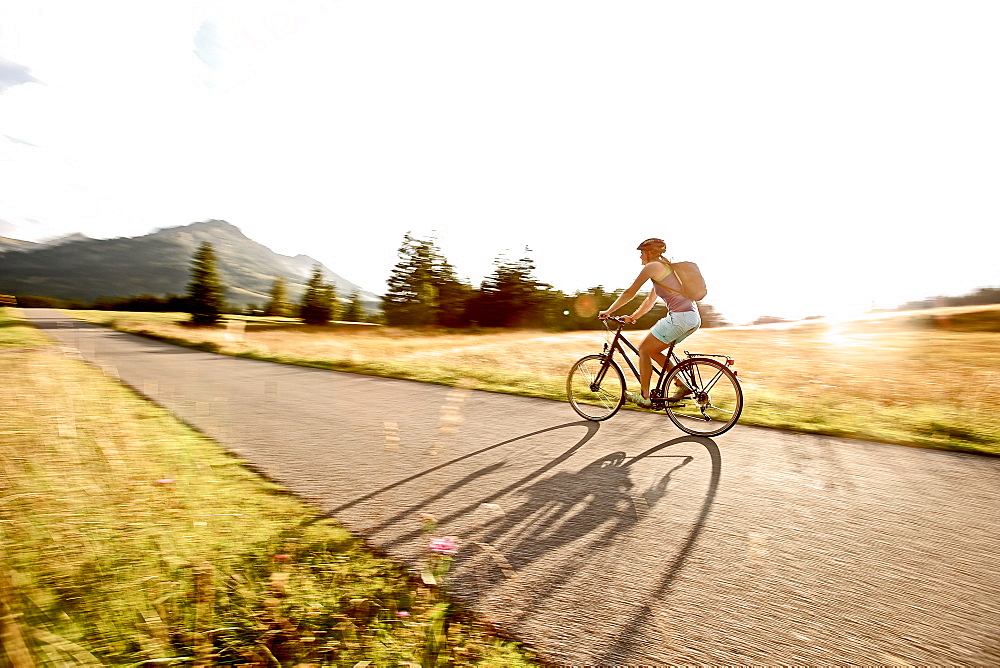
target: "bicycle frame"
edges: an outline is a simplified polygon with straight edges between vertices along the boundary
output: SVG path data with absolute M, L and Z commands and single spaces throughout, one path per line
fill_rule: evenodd
M 606 355 L 609 360 L 613 358 L 614 352 L 617 350 L 626 363 L 636 380 L 640 381 L 640 373 L 631 359 L 625 352 L 622 343 L 635 354 L 639 356 L 639 351 L 628 339 L 623 336 L 623 329 L 620 325 L 610 345 L 605 341 L 603 354 Z M 673 354 L 674 344 L 670 344 L 664 355 L 676 365 L 681 361 Z M 661 389 L 660 386 L 664 378 L 663 370 L 659 368 L 653 362 L 653 372 L 657 375 L 658 379 L 656 389 Z M 598 380 L 603 380 L 604 371 L 606 370 L 608 365 L 605 365 L 600 374 Z
M 615 352 L 619 352 L 637 381 L 641 382 L 639 371 L 625 350 L 625 346 L 638 356 L 640 351 L 623 335 L 624 322 L 616 320 L 618 326 L 611 344 L 605 342 L 602 354 L 605 358 L 605 363 L 594 382 L 599 385 L 603 380 Z M 702 382 L 701 378 L 695 378 L 690 370 L 682 370 L 680 374 L 684 383 L 689 389 L 710 392 L 721 377 L 721 372 L 713 378 L 707 384 Z M 656 374 L 658 379 L 655 387 L 650 387 L 650 399 L 655 404 L 662 404 L 666 395 L 666 389 L 665 385 L 667 374 L 653 362 L 652 369 Z M 727 355 L 691 353 L 685 349 L 684 354 L 689 359 L 700 357 L 708 358 L 713 357 L 724 358 L 726 366 L 730 367 L 733 362 L 731 357 Z M 672 363 L 672 367 L 681 364 L 682 360 L 674 353 L 676 343 L 671 343 L 663 354 Z
M 744 397 L 732 357 L 720 354 L 683 351 L 684 359 L 675 354 L 675 342 L 663 347 L 660 363 L 654 361 L 651 366 L 658 376 L 655 387 L 650 390 L 648 403 L 632 394 L 632 401 L 640 406 L 665 411 L 670 421 L 682 431 L 697 436 L 716 436 L 726 432 L 736 424 L 742 412 Z M 640 349 L 625 337 L 623 331 L 628 320 L 614 316 L 603 318 L 619 325 L 613 333 L 608 322 L 603 350 L 597 354 L 585 355 L 572 366 L 567 376 L 566 387 L 567 396 L 574 411 L 586 420 L 603 421 L 615 415 L 627 400 L 628 383 L 622 367 L 626 366 L 641 384 L 641 373 L 629 352 L 639 355 Z M 625 360 L 624 366 L 615 359 L 616 352 Z

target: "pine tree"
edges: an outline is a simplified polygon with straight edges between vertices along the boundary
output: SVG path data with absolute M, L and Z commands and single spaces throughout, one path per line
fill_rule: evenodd
M 284 276 L 277 276 L 273 284 L 271 291 L 271 300 L 266 304 L 265 313 L 266 316 L 288 316 L 290 311 L 290 306 L 287 300 L 287 288 Z
M 388 289 L 383 298 L 383 312 L 389 325 L 431 325 L 460 326 L 467 323 L 465 316 L 465 306 L 472 288 L 462 283 L 456 278 L 454 269 L 443 256 L 433 241 L 417 239 L 407 233 L 398 251 L 399 259 L 388 280 Z
M 340 304 L 337 298 L 335 286 L 331 283 L 324 283 L 322 294 L 322 304 L 326 311 L 328 317 L 328 321 L 338 320 L 341 312 Z
M 193 255 L 191 279 L 188 286 L 187 303 L 187 312 L 191 314 L 191 322 L 200 325 L 214 325 L 219 321 L 221 312 L 225 309 L 223 298 L 223 287 L 217 271 L 215 254 L 212 244 L 208 242 L 203 242 Z
M 337 315 L 335 287 L 323 281 L 322 272 L 318 264 L 314 269 L 311 277 L 307 283 L 300 306 L 300 316 L 305 323 L 311 325 L 326 325 Z
M 433 273 L 429 243 L 412 237 L 407 233 L 398 251 L 399 259 L 388 279 L 388 289 L 383 298 L 383 309 L 387 322 L 391 325 L 420 325 L 429 324 L 434 321 L 434 311 L 436 307 L 437 291 L 433 283 Z
M 434 271 L 435 281 L 438 288 L 438 301 L 436 317 L 436 322 L 439 326 L 448 327 L 467 327 L 470 323 L 468 308 L 474 292 L 472 286 L 465 282 L 458 279 L 454 269 L 443 256 L 438 255 Z
M 535 266 L 528 255 L 529 249 L 525 248 L 526 256 L 517 261 L 512 261 L 502 257 L 496 260 L 494 273 L 484 279 L 471 308 L 473 318 L 481 325 L 490 327 L 521 326 L 540 326 L 546 324 L 549 308 L 558 309 L 563 294 L 551 290 L 551 286 L 540 282 L 534 277 Z
M 364 322 L 365 311 L 359 295 L 355 290 L 350 297 L 347 307 L 342 314 L 341 319 L 346 322 Z

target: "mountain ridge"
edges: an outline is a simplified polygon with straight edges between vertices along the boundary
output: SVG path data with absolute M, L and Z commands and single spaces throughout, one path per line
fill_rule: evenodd
M 102 297 L 124 297 L 146 294 L 162 297 L 171 294 L 182 295 L 186 293 L 193 253 L 202 242 L 211 242 L 216 254 L 219 273 L 226 289 L 225 298 L 231 305 L 262 304 L 267 301 L 275 278 L 280 275 L 286 279 L 290 301 L 297 300 L 315 266 L 319 266 L 325 280 L 335 285 L 338 297 L 345 299 L 356 291 L 366 303 L 378 302 L 378 297 L 339 275 L 318 261 L 304 254 L 289 256 L 279 254 L 246 236 L 238 227 L 226 221 L 213 219 L 173 227 L 159 228 L 146 235 L 98 240 L 73 234 L 56 244 L 34 244 L 0 253 L 0 292 L 89 301 Z
M 36 242 L 5 237 L 0 236 L 0 256 L 5 252 L 19 252 L 35 250 L 48 247 L 52 247 L 69 242 L 90 239 L 82 233 L 73 233 L 57 237 Z

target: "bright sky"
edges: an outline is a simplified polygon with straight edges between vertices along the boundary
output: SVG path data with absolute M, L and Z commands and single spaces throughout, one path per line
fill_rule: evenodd
M 530 246 L 539 278 L 563 290 L 627 286 L 639 270 L 637 242 L 653 235 L 666 239 L 670 257 L 697 261 L 710 284 L 708 301 L 735 323 L 766 315 L 840 314 L 940 294 L 959 294 L 1000 283 L 1000 85 L 1000 3 L 990 0 L 645 2 L 418 0 L 172 2 L 4 0 L 0 19 L 0 235 L 31 240 L 79 231 L 93 237 L 138 236 L 156 229 L 219 217 L 280 253 L 310 255 L 369 291 L 382 293 L 404 232 L 435 238 L 460 275 L 478 284 L 501 252 L 517 259 Z

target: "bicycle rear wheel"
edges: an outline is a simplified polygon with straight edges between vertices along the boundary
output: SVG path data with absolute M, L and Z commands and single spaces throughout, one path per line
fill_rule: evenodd
M 666 413 L 676 426 L 687 433 L 699 436 L 717 436 L 730 429 L 739 419 L 743 405 L 743 394 L 737 376 L 725 365 L 710 358 L 691 358 L 677 365 L 669 374 L 664 385 L 668 394 L 672 395 L 679 391 L 673 381 L 683 384 L 691 395 L 676 402 L 667 402 Z
M 624 402 L 626 389 L 624 374 L 618 364 L 612 360 L 607 360 L 601 355 L 589 355 L 576 362 L 569 373 L 567 380 L 567 396 L 572 407 L 579 415 L 588 420 L 603 421 L 613 416 L 620 408 Z

